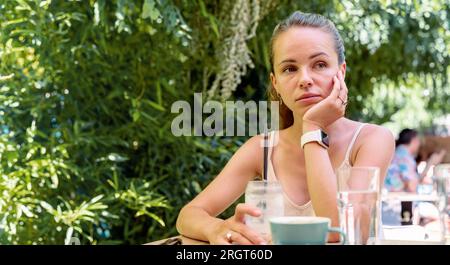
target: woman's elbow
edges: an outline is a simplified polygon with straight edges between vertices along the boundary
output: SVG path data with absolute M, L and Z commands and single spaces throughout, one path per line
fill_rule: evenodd
M 176 223 L 176 229 L 179 234 L 183 234 L 183 229 L 184 217 L 184 213 L 186 209 L 186 206 L 184 206 L 180 211 L 177 218 Z

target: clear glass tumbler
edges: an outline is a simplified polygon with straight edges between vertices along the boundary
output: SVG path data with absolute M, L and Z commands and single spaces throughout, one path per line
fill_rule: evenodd
M 269 218 L 275 217 L 284 216 L 284 200 L 282 187 L 279 182 L 257 181 L 250 181 L 247 185 L 245 193 L 245 203 L 256 207 L 260 209 L 262 213 L 260 217 L 255 217 L 247 215 L 246 218 L 246 224 L 255 231 L 259 232 L 262 237 L 269 243 L 271 239 Z
M 347 244 L 352 245 L 378 244 L 379 240 L 381 218 L 380 203 L 381 205 L 380 194 L 380 187 L 379 168 L 375 167 L 351 167 L 347 168 L 342 168 L 337 172 L 338 184 L 338 204 L 340 227 L 347 237 Z
M 450 164 L 440 164 L 434 167 L 433 174 L 434 190 L 438 198 L 437 205 L 440 215 L 441 230 L 442 234 L 441 240 L 445 243 L 446 241 L 450 241 L 450 223 L 449 225 L 450 219 Z

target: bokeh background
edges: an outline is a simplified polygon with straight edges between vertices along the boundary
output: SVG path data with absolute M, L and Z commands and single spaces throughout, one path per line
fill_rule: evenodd
M 352 119 L 384 125 L 395 134 L 405 127 L 417 128 L 425 134 L 448 135 L 450 125 L 449 52 L 450 2 L 442 0 L 353 1 L 347 0 L 242 0 L 224 1 L 202 0 L 73 0 L 69 1 L 33 0 L 0 0 L 0 244 L 63 244 L 73 237 L 78 237 L 82 244 L 141 244 L 176 234 L 175 223 L 179 209 L 196 195 L 217 174 L 233 153 L 249 137 L 174 137 L 169 129 L 176 114 L 171 113 L 172 102 L 179 100 L 193 101 L 193 93 L 201 91 L 207 100 L 265 100 L 270 68 L 268 53 L 270 36 L 275 25 L 295 10 L 319 13 L 330 18 L 341 32 L 346 47 L 347 75 L 350 102 L 347 114 Z

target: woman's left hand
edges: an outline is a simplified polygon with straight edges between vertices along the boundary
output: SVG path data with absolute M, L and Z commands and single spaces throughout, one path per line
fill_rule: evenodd
M 347 96 L 348 90 L 346 85 L 341 71 L 338 71 L 337 75 L 333 77 L 333 88 L 329 96 L 314 106 L 307 110 L 303 117 L 303 130 L 308 130 L 307 128 L 315 127 L 319 127 L 323 130 L 338 119 L 344 116 L 347 103 Z

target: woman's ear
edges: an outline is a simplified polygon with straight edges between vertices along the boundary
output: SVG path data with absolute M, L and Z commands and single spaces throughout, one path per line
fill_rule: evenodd
M 275 76 L 273 72 L 271 72 L 270 75 L 271 82 L 274 89 L 278 92 L 277 89 L 277 81 Z
M 343 79 L 345 80 L 346 70 L 346 63 L 345 61 L 341 64 L 340 69 L 341 73 L 342 72 Z

